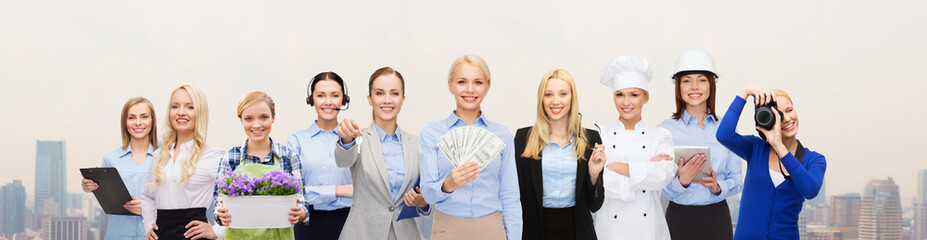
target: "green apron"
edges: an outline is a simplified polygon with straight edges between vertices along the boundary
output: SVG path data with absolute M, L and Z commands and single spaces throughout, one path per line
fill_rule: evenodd
M 224 239 L 228 240 L 249 239 L 286 239 L 291 240 L 295 239 L 293 227 L 281 228 L 246 229 L 235 229 L 226 227 Z M 243 164 L 238 166 L 237 169 L 241 170 L 246 175 L 252 178 L 260 177 L 274 170 L 282 170 L 280 165 L 276 156 L 274 155 L 272 159 L 274 165 L 256 164 Z

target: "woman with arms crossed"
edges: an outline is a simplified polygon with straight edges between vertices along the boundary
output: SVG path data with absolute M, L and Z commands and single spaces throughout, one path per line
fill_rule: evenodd
M 158 146 L 156 120 L 153 106 L 150 101 L 142 97 L 135 97 L 128 100 L 122 108 L 120 126 L 123 146 L 105 155 L 103 159 L 102 167 L 115 167 L 133 199 L 123 206 L 131 212 L 140 216 L 118 215 L 110 215 L 104 239 L 138 239 L 145 238 L 145 227 L 142 222 L 142 215 L 141 201 L 134 196 L 140 196 L 147 181 L 152 158 Z M 98 188 L 98 183 L 88 179 L 82 179 L 82 188 L 84 192 L 92 192 Z
M 419 148 L 421 171 L 422 194 L 428 203 L 433 203 L 436 210 L 431 235 L 433 240 L 456 239 L 522 239 L 522 214 L 519 198 L 518 182 L 514 158 L 513 137 L 509 129 L 501 124 L 487 120 L 481 110 L 480 105 L 487 93 L 491 84 L 489 68 L 483 59 L 474 55 L 464 55 L 455 60 L 450 69 L 448 80 L 448 90 L 454 97 L 457 109 L 444 119 L 428 123 L 423 127 Z M 496 155 L 482 168 L 475 162 L 464 163 L 455 168 L 445 155 L 437 148 L 442 136 L 455 128 L 465 126 L 484 128 L 500 139 L 505 145 L 500 154 Z
M 597 239 L 591 213 L 600 209 L 604 199 L 604 191 L 601 174 L 605 161 L 604 149 L 598 132 L 582 127 L 577 94 L 574 80 L 566 70 L 558 69 L 546 73 L 538 87 L 537 119 L 533 127 L 520 128 L 516 133 L 514 140 L 524 225 L 523 239 Z
M 419 234 L 415 221 L 411 218 L 397 220 L 404 206 L 415 206 L 421 215 L 429 210 L 429 206 L 418 191 L 419 170 L 418 155 L 418 137 L 402 130 L 398 126 L 398 115 L 405 99 L 404 80 L 399 72 L 389 67 L 384 67 L 375 71 L 369 79 L 367 100 L 373 109 L 373 124 L 364 129 L 354 120 L 346 118 L 339 125 L 338 134 L 341 138 L 334 150 L 337 166 L 350 168 L 355 188 L 353 208 L 364 210 L 350 212 L 344 227 L 351 230 L 342 232 L 340 239 L 346 240 L 355 239 L 361 240 L 372 239 L 419 239 Z
M 600 131 L 607 160 L 603 176 L 605 199 L 602 209 L 596 213 L 595 229 L 600 239 L 670 239 L 663 210 L 660 191 L 674 178 L 677 166 L 671 161 L 673 157 L 673 146 L 671 134 L 665 129 L 648 125 L 643 122 L 641 115 L 643 106 L 649 101 L 648 83 L 653 75 L 648 61 L 640 57 L 621 56 L 615 59 L 602 73 L 601 82 L 615 90 L 612 94 L 615 106 L 619 113 L 619 118 L 616 124 L 604 127 Z
M 172 92 L 168 110 L 167 125 L 168 129 L 163 138 L 165 142 L 153 160 L 147 186 L 142 195 L 142 211 L 148 239 L 212 239 L 221 238 L 206 219 L 206 210 L 214 200 L 213 194 L 219 159 L 225 154 L 222 149 L 205 145 L 208 122 L 208 108 L 205 95 L 197 88 L 190 85 L 183 85 Z

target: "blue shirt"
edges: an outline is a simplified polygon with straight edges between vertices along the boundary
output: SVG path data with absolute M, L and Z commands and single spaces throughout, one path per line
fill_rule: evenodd
M 674 146 L 707 146 L 710 150 L 710 164 L 715 171 L 718 184 L 721 189 L 720 194 L 714 194 L 707 188 L 694 182 L 703 180 L 694 178 L 687 188 L 682 186 L 677 175 L 662 192 L 669 200 L 681 205 L 708 205 L 720 202 L 729 197 L 739 194 L 742 190 L 742 160 L 718 142 L 715 136 L 718 129 L 719 123 L 713 116 L 709 115 L 704 119 L 704 127 L 699 127 L 697 118 L 690 115 L 685 110 L 679 120 L 669 118 L 658 125 L 672 132 Z
M 231 148 L 220 160 L 217 176 L 222 177 L 226 172 L 235 170 L 239 165 L 246 164 L 255 164 L 274 165 L 273 156 L 277 157 L 276 162 L 278 162 L 283 171 L 291 174 L 298 179 L 300 187 L 302 186 L 301 165 L 298 157 L 295 152 L 285 146 L 270 139 L 271 143 L 271 154 L 262 157 L 256 156 L 246 152 L 248 140 L 246 139 L 242 145 Z M 308 212 L 303 222 L 307 222 L 309 218 L 308 211 L 308 205 L 305 201 L 305 194 L 302 187 L 298 194 L 298 198 L 304 211 Z M 214 191 L 214 197 L 219 197 L 218 186 L 216 186 L 216 191 Z M 218 207 L 220 203 L 216 202 L 214 206 Z
M 798 219 L 804 200 L 816 197 L 822 185 L 826 166 L 825 156 L 804 147 L 805 152 L 801 163 L 791 152 L 779 158 L 785 169 L 790 175 L 792 179 L 787 179 L 778 186 L 774 186 L 769 174 L 769 159 L 770 145 L 764 140 L 754 135 L 746 136 L 738 134 L 735 130 L 746 100 L 737 96 L 729 108 L 717 131 L 717 138 L 719 142 L 746 161 L 748 165 L 740 205 L 739 219 L 733 239 L 799 239 Z
M 387 135 L 378 125 L 373 124 L 378 134 L 385 163 L 387 169 L 390 192 L 394 200 L 400 192 L 402 183 L 405 175 L 404 166 L 405 162 L 401 142 L 401 135 L 398 129 L 391 135 Z M 356 140 L 344 145 L 340 140 L 338 142 L 343 149 L 348 149 L 354 146 Z
M 346 168 L 339 168 L 336 164 L 334 158 L 334 149 L 336 142 L 340 140 L 335 130 L 325 131 L 319 128 L 315 122 L 309 128 L 295 132 L 289 137 L 288 147 L 296 152 L 301 163 L 301 175 L 303 180 L 306 202 L 316 210 L 323 210 L 328 211 L 350 207 L 353 201 L 352 197 L 335 197 L 335 186 L 352 184 L 350 170 Z
M 445 119 L 428 123 L 424 126 L 421 134 L 419 152 L 421 178 L 421 188 L 423 196 L 428 203 L 433 203 L 437 210 L 449 216 L 461 218 L 477 218 L 501 211 L 504 225 L 508 239 L 522 239 L 522 213 L 517 175 L 514 157 L 514 148 L 513 135 L 508 128 L 500 124 L 486 120 L 483 114 L 473 122 L 472 126 L 487 129 L 501 139 L 505 144 L 505 148 L 483 168 L 478 177 L 452 193 L 445 193 L 440 189 L 454 167 L 446 157 L 437 147 L 441 137 L 452 129 L 468 125 L 453 113 Z
M 136 164 L 132 158 L 132 152 L 130 147 L 125 149 L 119 148 L 105 155 L 103 159 L 102 167 L 115 167 L 131 196 L 139 199 L 144 188 L 149 174 L 149 167 L 155 153 L 153 145 L 149 145 L 146 155 L 146 159 L 140 164 Z M 105 239 L 144 239 L 146 235 L 141 216 L 119 215 L 110 215 L 105 236 Z
M 575 195 L 577 164 L 572 143 L 573 139 L 571 138 L 569 143 L 562 147 L 552 141 L 542 149 L 542 159 L 541 163 L 543 192 L 542 197 L 542 206 L 546 208 L 566 208 L 575 206 Z

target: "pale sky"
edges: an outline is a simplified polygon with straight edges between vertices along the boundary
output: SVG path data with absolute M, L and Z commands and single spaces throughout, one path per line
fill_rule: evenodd
M 277 102 L 277 120 L 270 136 L 284 142 L 291 132 L 309 127 L 316 115 L 305 103 L 307 79 L 321 71 L 335 71 L 346 79 L 354 104 L 340 116 L 358 119 L 364 126 L 370 123 L 370 107 L 365 101 L 367 78 L 377 67 L 392 66 L 406 77 L 407 98 L 399 118 L 401 128 L 418 134 L 423 124 L 446 117 L 455 106 L 446 86 L 447 69 L 454 58 L 470 53 L 484 57 L 492 72 L 492 86 L 482 108 L 487 117 L 514 129 L 533 124 L 537 84 L 544 73 L 555 68 L 565 68 L 577 79 L 585 126 L 613 124 L 618 117 L 607 87 L 598 83 L 600 70 L 618 55 L 638 55 L 650 59 L 654 68 L 650 103 L 644 107 L 644 122 L 654 125 L 667 118 L 674 110 L 670 76 L 678 54 L 689 48 L 702 48 L 713 54 L 719 73 L 717 111 L 723 113 L 738 90 L 749 83 L 784 89 L 791 94 L 799 114 L 799 138 L 805 146 L 826 155 L 828 166 L 826 174 L 828 195 L 862 191 L 867 180 L 892 176 L 899 185 L 906 206 L 916 193 L 916 172 L 927 167 L 918 153 L 926 145 L 916 136 L 927 136 L 924 125 L 927 84 L 921 78 L 927 52 L 927 17 L 923 17 L 924 1 L 592 1 L 403 1 L 388 3 L 381 1 L 132 1 L 0 1 L 0 122 L 9 136 L 0 140 L 0 150 L 5 154 L 0 171 L 0 185 L 21 178 L 30 195 L 34 194 L 35 140 L 67 140 L 68 192 L 80 192 L 78 168 L 99 166 L 104 154 L 120 146 L 119 112 L 125 100 L 136 95 L 149 98 L 155 105 L 161 130 L 170 91 L 182 84 L 193 84 L 206 92 L 210 109 L 208 144 L 227 149 L 246 139 L 234 109 L 238 101 L 248 91 L 263 90 Z M 754 133 L 748 108 L 739 128 L 742 133 Z

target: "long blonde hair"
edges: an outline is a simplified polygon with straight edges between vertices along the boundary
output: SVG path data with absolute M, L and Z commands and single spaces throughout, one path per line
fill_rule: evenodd
M 208 107 L 205 95 L 197 88 L 190 85 L 183 85 L 174 90 L 171 95 L 172 97 L 178 90 L 184 90 L 189 94 L 193 103 L 195 114 L 194 134 L 193 143 L 190 156 L 182 160 L 181 171 L 181 179 L 179 183 L 186 184 L 189 178 L 195 170 L 195 166 L 199 156 L 205 148 L 205 143 L 208 124 Z M 158 187 L 162 182 L 163 169 L 170 160 L 170 147 L 177 142 L 177 131 L 173 128 L 170 117 L 170 112 L 171 104 L 169 102 L 166 120 L 166 124 L 167 130 L 163 138 L 165 142 L 160 149 L 159 158 L 156 166 L 153 171 L 154 181 L 150 187 Z
M 585 130 L 582 126 L 581 119 L 579 112 L 578 96 L 575 83 L 569 72 L 563 69 L 555 69 L 544 75 L 538 87 L 536 122 L 529 134 L 525 150 L 520 157 L 531 158 L 540 161 L 543 147 L 549 143 L 550 126 L 549 117 L 544 109 L 543 103 L 543 99 L 547 84 L 550 79 L 560 79 L 568 83 L 571 93 L 571 105 L 568 115 L 568 131 L 573 139 L 573 144 L 576 160 L 585 160 L 584 154 L 587 147 L 586 139 L 587 135 Z
M 155 112 L 153 105 L 148 99 L 138 96 L 140 97 L 134 97 L 128 100 L 124 105 L 122 109 L 121 116 L 120 125 L 122 141 L 122 149 L 128 149 L 131 138 L 127 125 L 128 109 L 137 104 L 143 104 L 147 105 L 151 119 L 151 128 L 148 139 L 150 144 L 156 149 L 158 148 L 157 125 L 156 119 Z

